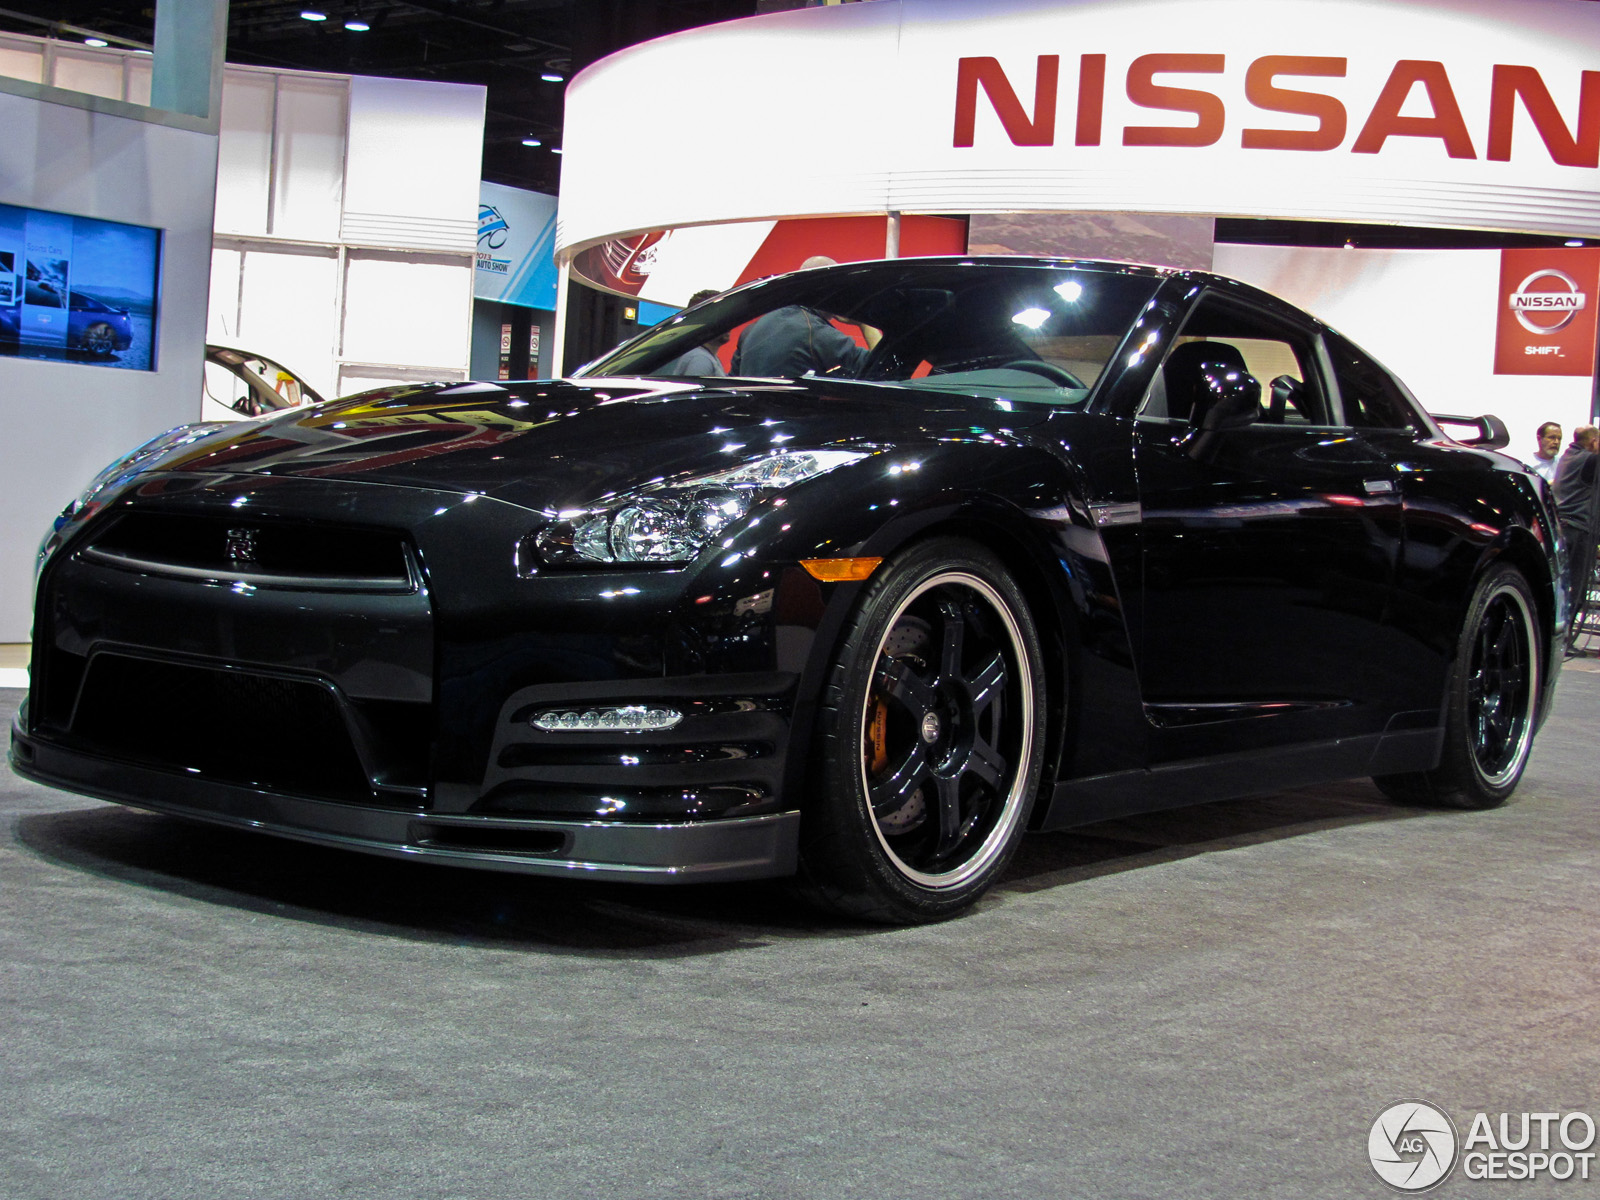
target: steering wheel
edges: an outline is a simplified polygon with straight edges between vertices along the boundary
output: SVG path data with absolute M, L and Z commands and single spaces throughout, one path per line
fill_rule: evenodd
M 1073 374 L 1053 364 L 1040 360 L 1016 360 L 1005 364 L 1001 369 L 1020 370 L 1038 375 L 1062 387 L 1078 389 L 1085 389 L 1086 385 Z

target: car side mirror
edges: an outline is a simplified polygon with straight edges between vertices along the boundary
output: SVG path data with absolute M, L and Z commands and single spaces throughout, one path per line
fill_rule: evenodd
M 1440 414 L 1431 414 L 1435 422 L 1442 426 L 1452 439 L 1463 445 L 1491 449 L 1501 449 L 1510 444 L 1510 434 L 1504 422 L 1492 413 L 1474 417 Z M 1470 431 L 1470 436 L 1458 436 L 1451 427 Z
M 1203 432 L 1217 432 L 1245 427 L 1258 421 L 1261 415 L 1260 402 L 1262 390 L 1260 382 L 1248 373 L 1240 372 L 1217 380 L 1214 399 L 1201 418 L 1198 428 Z

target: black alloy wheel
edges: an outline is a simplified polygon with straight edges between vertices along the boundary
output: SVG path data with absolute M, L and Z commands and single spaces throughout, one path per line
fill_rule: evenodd
M 1374 781 L 1390 796 L 1411 803 L 1432 803 L 1470 809 L 1497 807 L 1516 789 L 1527 762 L 1537 724 L 1537 708 L 1543 684 L 1541 643 L 1534 614 L 1538 611 L 1526 580 L 1514 567 L 1502 566 L 1489 571 L 1477 586 L 1459 641 L 1447 699 L 1445 741 L 1440 765 L 1432 771 L 1379 777 Z
M 913 923 L 949 917 L 973 904 L 1005 868 L 1026 825 L 1041 775 L 1045 689 L 1036 628 L 1020 590 L 994 554 L 962 539 L 937 539 L 918 545 L 882 566 L 860 601 L 831 673 L 820 718 L 819 789 L 803 818 L 800 885 L 811 899 L 849 915 L 890 923 Z

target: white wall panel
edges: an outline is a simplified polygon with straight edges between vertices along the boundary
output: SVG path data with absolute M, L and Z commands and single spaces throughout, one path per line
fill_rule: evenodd
M 281 363 L 297 373 L 326 397 L 334 394 L 337 317 L 337 259 L 334 251 L 298 253 L 249 249 L 242 255 L 242 282 L 238 339 L 235 344 Z
M 55 51 L 52 81 L 54 86 L 117 100 L 124 99 L 124 82 L 122 60 L 120 55 L 104 55 L 86 51 L 71 50 L 58 46 Z
M 420 259 L 416 256 L 352 252 L 347 262 L 342 358 L 366 363 L 439 366 L 465 370 L 469 357 L 471 306 L 471 263 Z
M 155 372 L 0 356 L 0 574 L 0 643 L 26 640 L 30 623 L 33 556 L 50 519 L 108 462 L 158 432 L 194 419 L 201 388 L 217 136 L 0 93 L 0 202 L 163 229 L 161 309 Z
M 345 179 L 343 241 L 372 245 L 408 245 L 471 252 L 475 247 L 486 91 L 481 87 L 355 76 L 351 82 L 348 161 Z
M 268 232 L 268 207 L 272 157 L 272 135 L 274 116 L 274 79 L 269 73 L 225 71 L 220 117 L 221 129 L 216 206 L 216 232 L 226 234 L 264 234 Z
M 150 104 L 152 69 L 150 56 L 129 55 L 125 60 L 127 100 L 131 103 L 146 105 Z
M 43 51 L 37 44 L 0 37 L 0 75 L 34 83 L 43 83 Z
M 348 80 L 340 76 L 321 79 L 300 75 L 282 75 L 279 79 L 272 231 L 273 236 L 315 241 L 337 241 L 339 234 L 344 169 Z
M 338 394 L 342 396 L 375 388 L 409 384 L 421 384 L 433 382 L 463 382 L 469 377 L 465 371 L 437 369 L 428 370 L 381 367 L 358 363 L 344 365 L 340 371 Z
M 239 333 L 240 287 L 242 263 L 242 251 L 215 246 L 212 251 L 206 337 L 207 342 L 240 347 Z

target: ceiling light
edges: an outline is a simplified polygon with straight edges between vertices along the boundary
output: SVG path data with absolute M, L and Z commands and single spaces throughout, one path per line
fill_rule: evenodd
M 1579 239 L 1574 240 L 1569 240 L 1564 243 L 1565 246 L 1572 247 L 1581 247 L 1585 244 L 1583 240 Z
M 556 72 L 547 72 L 542 74 L 540 78 L 546 82 L 559 83 L 564 81 L 564 76 Z
M 84 44 L 91 47 L 100 48 L 108 47 L 109 43 L 105 40 L 97 37 L 85 37 Z
M 311 9 L 307 9 L 300 12 L 301 19 L 314 22 L 322 22 L 327 20 L 327 15 L 323 12 Z
M 531 135 L 520 140 L 522 145 L 530 147 L 538 147 L 542 145 L 542 141 L 538 138 Z
M 551 147 L 551 153 L 559 155 L 563 153 L 562 147 Z
M 358 32 L 365 32 L 370 30 L 370 24 L 363 19 L 357 14 L 344 22 L 344 28 L 349 31 Z

